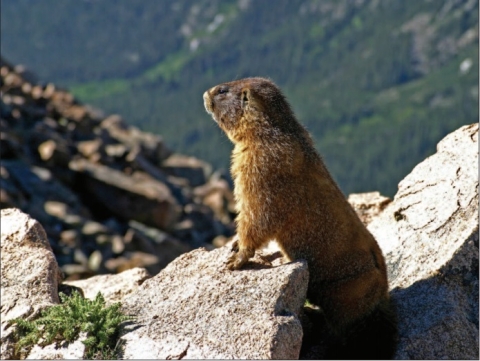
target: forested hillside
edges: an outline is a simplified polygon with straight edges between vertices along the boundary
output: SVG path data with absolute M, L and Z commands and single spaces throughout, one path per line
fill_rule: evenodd
M 227 167 L 231 144 L 205 112 L 202 103 L 202 92 L 217 83 L 248 76 L 269 76 L 283 88 L 298 117 L 314 135 L 317 147 L 345 193 L 376 190 L 391 196 L 395 193 L 397 184 L 419 161 L 435 151 L 435 144 L 445 135 L 462 125 L 478 121 L 478 0 L 446 0 L 442 1 L 414 0 L 295 0 L 253 1 L 245 0 L 109 1 L 2 0 L 1 13 L 1 55 L 13 63 L 22 63 L 36 72 L 41 78 L 68 87 L 83 101 L 111 113 L 119 113 L 130 123 L 163 136 L 172 149 L 208 160 L 218 167 Z

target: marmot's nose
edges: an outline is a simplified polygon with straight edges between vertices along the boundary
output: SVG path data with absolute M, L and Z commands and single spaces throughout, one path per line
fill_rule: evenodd
M 206 110 L 208 113 L 212 113 L 213 111 L 213 103 L 210 97 L 209 92 L 210 91 L 205 91 L 203 94 L 204 106 Z

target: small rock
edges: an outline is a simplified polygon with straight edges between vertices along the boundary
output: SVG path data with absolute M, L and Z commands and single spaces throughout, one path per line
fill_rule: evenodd
M 92 140 L 81 141 L 77 143 L 77 148 L 80 154 L 87 158 L 89 158 L 95 154 L 99 152 L 102 146 L 102 143 L 100 139 L 97 138 Z
M 88 263 L 88 258 L 83 251 L 79 248 L 78 248 L 74 250 L 74 260 L 75 262 L 84 266 L 86 266 Z
M 64 219 L 68 211 L 68 205 L 63 202 L 55 201 L 46 201 L 44 204 L 44 211 L 51 215 L 57 217 L 61 219 Z
M 115 254 L 121 254 L 125 249 L 125 244 L 124 240 L 121 236 L 117 235 L 113 235 L 115 236 L 112 236 L 112 252 Z
M 63 222 L 71 227 L 76 228 L 81 226 L 84 224 L 85 220 L 84 218 L 78 215 L 72 214 L 68 215 L 66 215 L 64 219 L 63 217 Z
M 86 264 L 66 264 L 61 267 L 61 269 L 64 273 L 66 276 L 66 280 L 75 280 L 82 279 L 94 276 L 96 274 L 90 270 Z
M 103 259 L 102 254 L 99 250 L 95 250 L 90 256 L 88 260 L 88 268 L 94 272 L 98 272 L 101 266 L 102 262 Z
M 73 229 L 69 229 L 69 230 L 62 231 L 60 234 L 60 238 L 61 242 L 73 248 L 76 247 L 77 243 L 79 239 L 79 233 L 78 231 Z
M 105 147 L 105 151 L 107 155 L 114 158 L 118 158 L 125 157 L 128 151 L 128 149 L 125 145 L 121 144 L 110 144 Z
M 103 224 L 93 221 L 88 221 L 86 222 L 85 222 L 81 230 L 84 235 L 92 235 L 103 234 L 108 233 L 108 228 L 103 225 Z

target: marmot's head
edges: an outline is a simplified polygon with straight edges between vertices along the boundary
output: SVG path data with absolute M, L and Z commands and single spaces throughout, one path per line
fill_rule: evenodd
M 265 140 L 269 136 L 277 136 L 281 133 L 291 131 L 292 126 L 298 125 L 286 100 L 278 87 L 268 79 L 262 78 L 246 78 L 240 80 L 224 83 L 211 88 L 203 94 L 204 104 L 207 111 L 234 143 L 247 139 L 254 140 Z

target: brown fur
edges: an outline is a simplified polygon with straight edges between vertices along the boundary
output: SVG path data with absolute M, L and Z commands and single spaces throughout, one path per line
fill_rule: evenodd
M 291 260 L 304 259 L 308 261 L 310 277 L 307 297 L 311 302 L 321 307 L 333 331 L 340 334 L 345 333 L 353 325 L 373 314 L 380 304 L 384 305 L 389 302 L 388 284 L 385 261 L 378 244 L 360 220 L 335 183 L 315 149 L 310 135 L 296 119 L 290 107 L 278 87 L 269 80 L 262 78 L 248 78 L 215 86 L 204 93 L 205 108 L 224 131 L 234 144 L 231 170 L 235 185 L 234 190 L 238 215 L 236 220 L 238 239 L 227 265 L 230 270 L 240 269 L 256 251 L 270 240 L 275 239 L 286 257 Z

